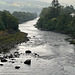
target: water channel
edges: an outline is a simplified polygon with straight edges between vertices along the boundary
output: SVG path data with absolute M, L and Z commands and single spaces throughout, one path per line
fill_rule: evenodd
M 70 36 L 68 36 L 63 34 L 47 31 L 42 31 L 36 28 L 35 28 L 34 24 L 35 25 L 38 19 L 37 17 L 37 19 L 30 21 L 27 22 L 19 25 L 19 27 L 20 31 L 28 33 L 28 37 L 30 37 L 30 41 L 29 41 L 26 43 L 22 43 L 17 45 L 15 49 L 12 49 L 11 53 L 12 52 L 14 51 L 12 50 L 18 50 L 19 53 L 25 53 L 26 50 L 31 50 L 33 54 L 34 53 L 36 53 L 40 56 L 39 57 L 35 57 L 32 55 L 28 55 L 24 54 L 19 57 L 21 58 L 16 58 L 15 63 L 11 63 L 9 59 L 9 62 L 3 63 L 4 64 L 3 68 L 1 65 L 0 68 L 0 75 L 75 75 L 75 46 L 71 44 L 68 41 L 64 40 Z M 31 66 L 26 65 L 25 66 L 24 61 L 28 59 L 31 59 Z M 20 69 L 17 70 L 16 68 L 15 70 L 15 66 L 20 66 Z

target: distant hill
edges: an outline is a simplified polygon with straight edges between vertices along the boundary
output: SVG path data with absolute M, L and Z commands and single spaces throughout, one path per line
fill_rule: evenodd
M 46 7 L 50 5 L 49 3 L 39 1 L 35 0 L 15 0 L 17 1 L 13 0 L 0 0 L 0 10 L 7 10 L 11 12 L 16 11 L 20 11 L 29 12 L 33 12 L 31 13 L 35 12 L 40 13 L 43 7 Z

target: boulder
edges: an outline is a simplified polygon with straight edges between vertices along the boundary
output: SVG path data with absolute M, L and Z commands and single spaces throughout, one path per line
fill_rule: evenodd
M 3 64 L 0 64 L 0 66 L 3 66 Z
M 7 61 L 4 57 L 3 59 L 2 57 L 1 62 L 7 62 Z
M 31 65 L 31 59 L 29 59 L 25 61 L 24 64 Z
M 19 66 L 15 66 L 15 69 L 19 69 L 21 67 Z
M 24 52 L 27 54 L 30 54 L 31 52 L 32 51 L 28 50 Z
M 13 55 L 11 54 L 10 53 L 9 58 L 13 58 Z

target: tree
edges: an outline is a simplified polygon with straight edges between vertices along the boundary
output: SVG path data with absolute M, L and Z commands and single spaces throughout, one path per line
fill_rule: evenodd
M 37 23 L 37 27 L 43 29 L 41 30 L 46 30 L 59 32 L 67 34 L 71 34 L 75 36 L 75 15 L 73 18 L 70 14 L 74 12 L 75 12 L 75 10 L 73 6 L 72 5 L 64 7 L 65 6 L 60 6 L 59 2 L 57 0 L 53 0 L 52 5 L 51 7 L 45 8 L 43 9 L 40 15 L 40 17 Z
M 12 29 L 16 31 L 18 30 L 18 23 L 19 25 L 18 19 L 11 15 L 8 15 L 7 18 L 6 22 L 7 21 L 8 28 L 6 29 Z
M 16 11 L 11 14 L 16 17 L 17 19 L 18 17 L 19 23 L 21 23 L 31 20 L 35 19 L 37 16 L 37 14 L 36 13 L 32 13 L 26 12 L 28 13 L 24 12 L 16 12 Z
M 3 22 L 0 18 L 0 30 L 5 30 L 5 27 Z
M 12 29 L 16 31 L 18 30 L 18 25 L 19 23 L 17 18 L 12 15 L 9 11 L 4 10 L 2 13 L 1 18 L 4 24 L 6 30 Z
M 51 4 L 52 4 L 52 7 L 56 8 L 60 7 L 58 6 L 60 5 L 58 0 L 53 0 Z

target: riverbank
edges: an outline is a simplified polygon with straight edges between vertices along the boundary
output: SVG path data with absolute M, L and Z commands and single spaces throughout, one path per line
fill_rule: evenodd
M 68 39 L 67 41 L 71 42 L 70 43 L 70 44 L 74 44 L 75 46 L 75 39 Z
M 57 30 L 53 31 L 55 30 L 51 30 L 52 32 L 64 34 L 69 36 L 69 38 L 64 39 L 69 42 L 71 43 L 69 44 L 75 44 L 75 35 L 73 34 L 69 34 L 65 32 L 61 31 L 55 31 Z M 51 31 L 49 30 L 43 29 L 39 27 L 35 24 L 34 26 L 40 30 L 43 31 Z
M 29 34 L 21 32 L 20 31 L 16 32 L 4 31 L 0 31 L 0 53 L 4 52 L 8 52 L 10 49 L 16 47 L 14 46 L 20 43 L 29 41 L 28 37 L 26 36 Z

